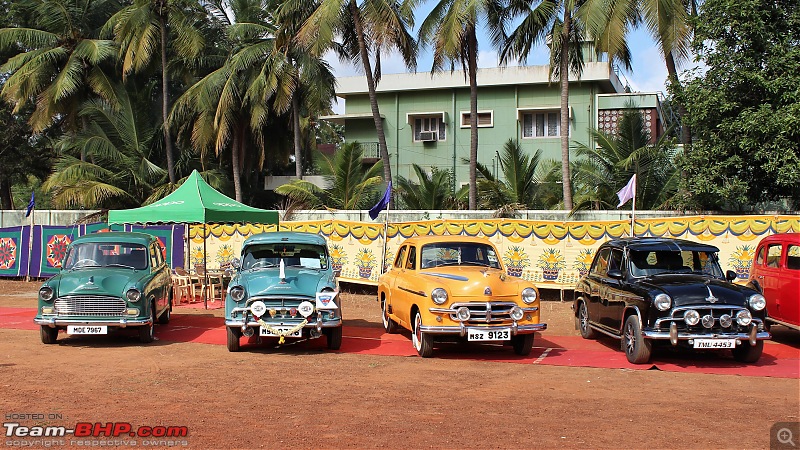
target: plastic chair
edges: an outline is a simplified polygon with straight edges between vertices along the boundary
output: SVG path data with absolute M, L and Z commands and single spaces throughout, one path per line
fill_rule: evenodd
M 181 301 L 184 300 L 188 303 L 194 300 L 191 276 L 181 267 L 176 267 L 171 275 L 173 291 L 173 299 L 176 305 L 180 305 Z M 186 275 L 180 275 L 178 269 Z
M 209 297 L 212 303 L 215 302 L 218 294 L 220 295 L 220 300 L 222 300 L 223 283 L 221 274 L 214 273 L 207 271 L 204 264 L 195 264 L 195 271 L 199 280 L 200 290 L 200 295 L 202 296 L 204 292 L 209 292 Z

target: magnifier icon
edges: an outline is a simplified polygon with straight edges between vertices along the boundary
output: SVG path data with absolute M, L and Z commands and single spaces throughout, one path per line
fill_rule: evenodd
M 791 430 L 787 428 L 782 428 L 777 431 L 776 435 L 777 439 L 780 443 L 785 445 L 788 444 L 793 447 L 797 447 L 793 440 L 793 435 Z

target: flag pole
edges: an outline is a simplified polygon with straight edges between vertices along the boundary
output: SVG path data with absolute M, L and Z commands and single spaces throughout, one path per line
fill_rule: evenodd
M 28 254 L 28 258 L 26 278 L 26 282 L 29 282 L 31 278 L 30 275 L 30 270 L 31 264 L 33 243 L 34 233 L 34 223 L 35 225 L 34 219 L 35 215 L 34 213 L 34 209 L 31 209 L 30 214 L 30 222 L 29 239 Z
M 384 274 L 385 270 L 386 263 L 385 259 L 387 251 L 387 247 L 388 229 L 389 217 L 390 207 L 387 203 L 385 221 L 383 233 L 383 243 L 381 259 L 381 263 L 380 274 Z
M 635 209 L 636 193 L 636 189 L 634 188 L 633 196 L 632 200 L 632 204 L 631 225 L 631 237 L 635 237 Z

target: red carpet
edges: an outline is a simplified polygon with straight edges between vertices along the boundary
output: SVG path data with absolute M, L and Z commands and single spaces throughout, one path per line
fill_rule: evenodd
M 585 340 L 578 336 L 555 336 L 546 333 L 536 335 L 533 352 L 527 357 L 518 357 L 508 346 L 467 344 L 438 344 L 433 357 L 444 359 L 458 359 L 531 364 L 645 370 L 656 369 L 665 371 L 789 378 L 800 378 L 800 350 L 785 344 L 772 341 L 766 341 L 763 354 L 757 364 L 744 364 L 734 361 L 729 354 L 711 352 L 703 353 L 657 348 L 650 363 L 645 365 L 633 365 L 628 363 L 624 353 L 619 350 L 619 341 L 608 338 L 596 340 Z M 388 335 L 384 333 L 382 328 L 349 326 L 345 325 L 343 342 L 340 352 L 370 355 L 403 356 L 417 356 L 408 333 Z M 221 345 L 226 344 L 226 331 L 221 318 L 194 314 L 180 314 L 180 308 L 175 309 L 170 324 L 156 327 L 156 335 L 159 340 L 173 342 L 190 342 Z M 0 328 L 34 330 L 38 328 L 32 321 L 34 310 L 29 308 L 0 308 Z M 325 349 L 325 338 L 306 341 L 289 341 L 281 347 L 321 351 Z M 270 340 L 261 345 L 255 344 L 255 337 L 248 343 L 242 342 L 244 352 L 249 348 L 273 348 L 276 341 Z M 214 304 L 222 307 L 221 301 Z

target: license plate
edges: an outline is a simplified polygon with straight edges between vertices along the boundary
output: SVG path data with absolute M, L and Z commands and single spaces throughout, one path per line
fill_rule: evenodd
M 697 349 L 723 349 L 734 348 L 736 340 L 734 339 L 694 339 L 693 347 Z
M 276 331 L 283 333 L 295 327 L 293 326 L 272 326 L 271 328 L 267 328 L 262 326 L 260 328 L 260 336 L 274 336 L 276 337 L 280 335 Z M 302 328 L 290 334 L 284 334 L 285 337 L 302 337 Z
M 67 333 L 70 334 L 107 334 L 107 326 L 81 326 L 69 325 L 67 328 Z
M 468 329 L 467 332 L 468 341 L 488 341 L 511 340 L 511 330 L 507 328 L 501 328 L 499 329 L 482 330 L 480 329 Z

